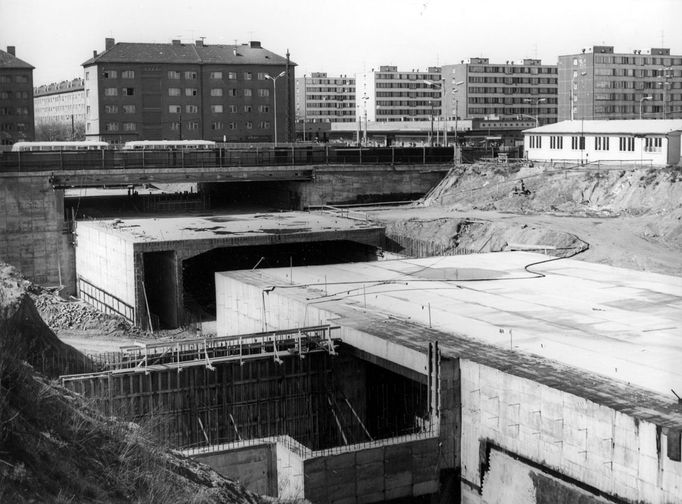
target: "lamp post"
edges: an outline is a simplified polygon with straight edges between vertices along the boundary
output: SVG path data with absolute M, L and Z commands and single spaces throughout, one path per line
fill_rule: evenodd
M 269 74 L 265 74 L 265 78 L 272 80 L 273 84 L 273 105 L 274 127 L 274 145 L 276 148 L 278 139 L 277 136 L 277 115 L 276 92 L 276 80 L 281 77 L 285 75 L 286 71 L 282 71 L 281 73 L 274 77 L 270 76 Z
M 367 101 L 369 98 L 366 94 L 366 93 L 362 95 L 363 105 L 363 110 L 364 116 L 365 126 L 363 134 L 363 143 L 366 147 L 367 143 L 367 131 L 368 127 L 367 116 Z
M 536 98 L 535 101 L 535 108 L 536 116 L 535 114 L 536 127 L 540 126 L 539 125 L 539 103 L 543 103 L 546 102 L 546 98 Z M 533 99 L 528 98 L 523 100 L 526 103 L 533 103 Z
M 641 121 L 642 117 L 642 111 L 643 101 L 651 101 L 653 97 L 649 96 L 643 96 L 639 101 L 639 118 Z
M 307 78 L 305 73 L 303 79 L 303 142 L 307 141 L 306 140 L 306 130 L 307 110 Z

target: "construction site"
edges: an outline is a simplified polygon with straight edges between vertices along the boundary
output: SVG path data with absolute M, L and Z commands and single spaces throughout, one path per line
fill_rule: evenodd
M 481 161 L 469 165 L 429 160 L 426 148 L 420 160 L 317 165 L 240 167 L 234 180 L 221 180 L 220 169 L 194 169 L 6 171 L 0 172 L 1 238 L 0 301 L 2 340 L 0 415 L 0 501 L 144 502 L 482 503 L 682 503 L 682 261 L 682 172 L 680 168 Z M 163 478 L 150 478 L 144 468 L 165 467 Z M 55 407 L 49 423 L 40 407 Z M 135 489 L 135 500 L 119 484 Z

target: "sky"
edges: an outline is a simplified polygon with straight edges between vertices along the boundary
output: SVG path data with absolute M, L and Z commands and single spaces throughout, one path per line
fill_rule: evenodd
M 428 67 L 456 63 L 471 57 L 489 57 L 491 62 L 519 61 L 525 58 L 539 58 L 552 65 L 560 54 L 571 54 L 596 44 L 613 45 L 617 52 L 645 51 L 653 47 L 670 47 L 673 54 L 682 54 L 682 0 L 431 0 L 135 0 L 0 0 L 0 49 L 16 45 L 17 56 L 35 67 L 34 86 L 83 76 L 82 63 L 92 56 L 93 50 L 104 51 L 104 38 L 113 37 L 118 42 L 169 42 L 176 37 L 187 43 L 205 36 L 206 44 L 229 44 L 259 40 L 265 48 L 283 56 L 289 49 L 298 76 L 315 72 L 326 72 L 330 75 L 357 74 L 385 65 L 395 65 L 401 70 L 424 69 Z

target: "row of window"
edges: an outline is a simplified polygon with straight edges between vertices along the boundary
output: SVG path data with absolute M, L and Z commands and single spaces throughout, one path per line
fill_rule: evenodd
M 473 116 L 494 114 L 499 115 L 517 115 L 524 114 L 536 116 L 536 115 L 545 116 L 556 116 L 559 110 L 555 107 L 505 107 L 495 106 L 483 107 L 468 107 L 468 114 Z
M 643 94 L 639 93 L 595 93 L 595 100 L 602 101 L 606 100 L 611 101 L 639 101 L 645 97 L 650 97 L 654 101 L 662 101 L 665 99 L 672 101 L 682 100 L 682 94 L 649 93 Z
M 119 88 L 111 87 L 109 88 L 104 88 L 104 96 L 111 97 L 120 95 L 119 94 Z M 135 88 L 124 87 L 120 91 L 121 96 L 135 96 Z M 198 88 L 184 88 L 184 96 L 197 96 L 200 94 Z M 224 96 L 224 90 L 221 88 L 212 88 L 210 91 L 210 96 L 219 97 Z M 182 96 L 182 88 L 168 88 L 168 96 Z M 261 88 L 256 90 L 259 97 L 270 97 L 270 90 L 266 88 Z M 248 97 L 253 96 L 253 89 L 247 88 L 242 90 L 243 96 Z M 239 89 L 227 89 L 227 96 L 238 96 Z
M 305 107 L 309 110 L 314 109 L 327 109 L 331 108 L 335 109 L 340 108 L 355 109 L 355 102 L 347 102 L 343 103 L 333 102 L 316 102 L 312 103 L 308 102 Z
M 665 77 L 667 78 L 682 77 L 682 70 L 670 70 L 666 71 L 663 69 L 645 69 L 623 68 L 605 68 L 597 67 L 594 72 L 596 76 L 606 76 L 629 77 L 659 77 L 657 78 Z
M 130 132 L 137 131 L 137 124 L 133 122 L 106 122 L 104 128 L 106 132 L 116 132 L 121 131 Z M 235 130 L 238 126 L 237 122 L 224 123 L 223 121 L 214 121 L 210 123 L 211 130 L 221 130 L 226 129 Z M 270 129 L 271 125 L 271 121 L 260 121 L 256 123 L 252 121 L 244 121 L 243 126 L 247 129 L 253 129 L 255 123 L 259 129 Z M 182 124 L 182 127 L 190 131 L 199 130 L 200 125 L 198 121 L 190 121 Z M 171 130 L 180 130 L 181 126 L 181 122 L 171 122 L 169 126 Z
M 29 76 L 25 75 L 15 75 L 14 78 L 14 82 L 19 83 L 29 83 Z M 0 75 L 0 83 L 11 83 L 12 81 L 12 76 L 6 75 Z
M 469 73 L 498 73 L 513 74 L 517 73 L 540 74 L 557 74 L 557 67 L 523 66 L 485 66 L 469 65 Z
M 315 93 L 333 93 L 354 94 L 356 90 L 355 86 L 349 87 L 329 87 L 311 86 L 307 85 L 305 89 L 306 94 Z
M 31 98 L 28 91 L 0 91 L 0 99 L 6 100 L 19 99 L 27 99 Z
M 27 128 L 25 123 L 16 123 L 12 122 L 10 123 L 0 123 L 0 131 L 26 131 Z
M 109 114 L 117 114 L 120 110 L 125 114 L 132 114 L 136 113 L 136 105 L 130 104 L 120 106 L 115 104 L 104 105 L 104 113 Z M 230 113 L 236 113 L 243 109 L 243 112 L 253 112 L 255 107 L 251 105 L 245 105 L 241 106 L 231 105 L 227 107 Z M 183 109 L 182 105 L 168 105 L 168 112 L 172 114 L 176 114 L 182 113 Z M 210 111 L 213 113 L 224 113 L 224 106 L 221 104 L 210 105 Z M 196 105 L 185 105 L 184 109 L 186 113 L 199 113 L 199 107 Z M 266 113 L 270 112 L 270 107 L 267 105 L 261 105 L 257 107 L 258 112 L 262 113 Z M 90 112 L 90 108 L 88 105 L 87 110 L 88 115 Z
M 115 79 L 119 78 L 128 79 L 135 79 L 135 70 L 121 70 L 105 69 L 102 73 L 103 79 Z M 171 80 L 178 80 L 184 77 L 185 80 L 197 80 L 199 76 L 198 72 L 194 71 L 167 71 L 167 77 Z M 226 74 L 228 80 L 238 80 L 238 72 L 232 72 L 213 71 L 209 73 L 209 78 L 213 80 L 222 80 Z M 267 75 L 263 72 L 242 72 L 243 80 L 254 80 L 254 74 L 257 80 L 265 80 Z M 90 79 L 90 72 L 86 72 L 86 80 Z
M 660 81 L 613 81 L 601 79 L 595 81 L 595 88 L 607 89 L 609 88 L 618 89 L 639 89 L 637 90 L 662 88 L 664 87 L 668 89 L 682 89 L 682 81 L 664 83 Z
M 398 106 L 419 107 L 429 107 L 433 106 L 437 108 L 440 107 L 440 99 L 434 100 L 419 100 L 415 101 L 399 100 L 377 100 L 376 104 L 379 107 L 394 107 Z
M 436 82 L 441 80 L 441 74 L 427 74 L 405 73 L 376 73 L 376 80 L 427 80 Z
M 682 58 L 669 58 L 634 56 L 619 56 L 595 55 L 594 60 L 596 64 L 618 64 L 641 65 L 662 65 L 666 66 L 675 65 L 682 65 Z M 576 59 L 574 59 L 574 65 L 577 64 Z
M 526 103 L 526 101 L 531 99 L 521 97 L 517 98 L 505 97 L 474 97 L 470 96 L 468 99 L 468 103 L 473 104 L 500 104 L 509 105 Z M 538 108 L 543 108 L 542 104 L 558 104 L 557 98 L 544 98 L 542 103 L 538 104 Z M 530 103 L 535 104 L 535 100 L 527 102 Z
M 527 87 L 520 86 L 506 87 L 484 86 L 468 86 L 468 92 L 474 94 L 515 94 L 538 95 L 538 94 L 545 95 L 554 95 L 558 94 L 557 88 L 549 88 Z
M 29 115 L 29 107 L 0 107 L 0 115 Z
M 657 152 L 661 151 L 663 142 L 661 137 L 646 137 L 644 150 L 648 152 Z M 610 137 L 606 136 L 595 136 L 593 139 L 595 151 L 606 151 L 610 150 Z M 624 152 L 631 152 L 635 150 L 635 137 L 619 137 L 619 151 Z M 581 136 L 571 136 L 571 150 L 584 150 L 585 146 L 585 137 Z M 563 149 L 563 136 L 553 135 L 549 137 L 550 149 L 557 150 Z M 538 135 L 529 135 L 529 148 L 534 149 L 538 149 L 542 148 L 542 136 Z
M 554 78 L 528 78 L 506 77 L 485 77 L 471 76 L 468 77 L 468 83 L 482 83 L 497 84 L 516 85 L 520 84 L 539 85 L 543 84 L 546 85 L 558 85 L 558 79 Z

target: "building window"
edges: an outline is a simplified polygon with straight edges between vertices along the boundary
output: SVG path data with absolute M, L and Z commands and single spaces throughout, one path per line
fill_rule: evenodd
M 235 105 L 230 105 L 229 108 L 229 112 L 232 113 L 236 113 L 237 111 L 237 106 Z
M 645 152 L 660 152 L 662 149 L 662 138 L 656 138 L 647 137 L 645 140 Z
M 168 79 L 171 80 L 176 80 L 180 79 L 180 72 L 174 71 L 168 71 Z
M 118 89 L 116 88 L 105 88 L 104 91 L 104 95 L 107 96 L 117 96 L 118 94 Z
M 199 128 L 199 123 L 196 121 L 190 121 L 188 124 L 188 130 L 198 130 Z
M 262 129 L 270 129 L 270 121 L 260 121 L 259 124 L 259 128 Z
M 227 76 L 228 80 L 237 80 L 237 73 L 235 72 L 228 72 Z
M 572 136 L 571 139 L 571 149 L 574 150 L 583 149 L 584 147 L 584 137 Z
M 16 110 L 16 114 L 19 115 L 28 115 L 29 112 L 27 107 L 17 107 Z
M 214 71 L 216 72 L 210 72 L 210 78 L 213 79 L 222 79 L 223 77 L 223 73 L 219 71 Z
M 223 111 L 223 105 L 211 105 L 211 112 L 214 113 L 222 113 Z
M 11 78 L 8 76 L 4 75 L 0 75 L 0 83 L 9 83 L 11 82 Z
M 258 89 L 258 96 L 261 97 L 268 97 L 270 96 L 270 92 L 269 89 Z
M 119 131 L 119 123 L 115 122 L 109 122 L 105 124 L 105 131 Z
M 529 148 L 534 149 L 538 148 L 537 149 L 541 148 L 541 136 L 539 135 L 530 135 L 529 140 Z
M 198 113 L 198 106 L 196 105 L 186 105 L 186 112 L 189 113 Z
M 190 80 L 196 80 L 197 78 L 197 73 L 192 71 L 186 71 L 185 74 L 185 79 Z
M 231 130 L 235 130 L 236 128 L 236 124 L 235 122 L 231 122 L 230 124 L 229 122 L 229 129 Z
M 89 77 L 90 73 L 91 72 L 87 71 L 85 73 L 85 80 L 89 80 Z
M 252 80 L 253 76 L 252 72 L 244 72 L 244 80 Z
M 118 113 L 118 105 L 105 105 L 104 108 L 104 112 L 107 113 Z
M 197 88 L 186 88 L 185 91 L 185 96 L 196 96 L 198 95 L 198 91 Z
M 244 96 L 247 97 L 251 97 L 252 95 L 252 90 L 248 88 L 246 88 L 242 91 L 244 91 Z
M 246 129 L 253 129 L 253 122 L 251 121 L 246 121 Z
M 128 114 L 135 113 L 136 111 L 136 106 L 134 105 L 123 105 L 123 112 Z
M 609 150 L 609 137 L 605 137 L 597 136 L 594 139 L 594 149 L 599 151 L 600 150 L 604 151 Z
M 181 106 L 179 105 L 169 105 L 169 113 L 181 113 Z
M 215 121 L 217 122 L 212 122 L 211 127 L 212 130 L 222 130 L 223 128 L 223 123 L 220 121 Z
M 260 80 L 265 80 L 266 78 L 265 76 L 266 74 L 262 72 L 258 72 L 260 73 L 257 73 L 257 79 Z
M 550 136 L 550 149 L 559 149 L 557 150 L 563 149 L 563 137 L 561 136 Z
M 620 137 L 619 140 L 619 150 L 622 151 L 634 151 L 634 137 Z
M 219 88 L 212 88 L 210 92 L 211 97 L 212 96 L 216 96 L 218 97 L 223 96 L 223 89 Z
M 180 129 L 180 123 L 178 122 L 171 122 L 170 125 L 170 129 L 172 130 L 176 130 L 176 131 Z
M 103 73 L 103 77 L 106 79 L 113 79 L 117 78 L 117 71 L 115 70 L 105 70 Z
M 168 95 L 171 96 L 180 96 L 181 92 L 180 88 L 168 88 Z
M 135 73 L 134 70 L 126 70 L 121 72 L 123 73 L 121 74 L 122 78 L 127 79 L 132 79 L 135 77 Z
M 237 96 L 237 89 L 232 88 L 234 89 L 228 89 L 228 96 L 234 97 Z
M 244 105 L 244 112 L 252 112 L 253 109 L 251 105 Z
M 266 113 L 270 111 L 270 109 L 268 105 L 260 105 L 258 108 L 259 112 L 264 113 Z
M 125 96 L 133 96 L 134 94 L 134 88 L 122 88 L 122 95 Z
M 135 131 L 136 129 L 136 124 L 132 122 L 127 122 L 123 123 L 123 130 L 126 131 Z

